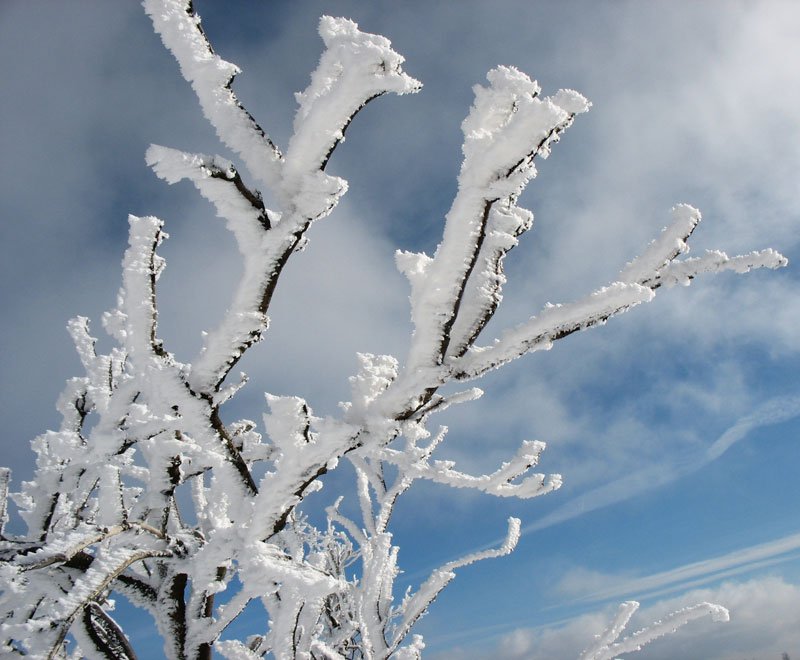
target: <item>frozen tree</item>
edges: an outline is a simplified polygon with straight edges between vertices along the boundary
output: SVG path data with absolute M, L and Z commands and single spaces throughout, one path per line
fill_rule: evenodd
M 121 624 L 112 619 L 113 594 L 121 594 L 152 617 L 170 659 L 210 658 L 212 649 L 228 658 L 418 658 L 425 644 L 412 628 L 462 566 L 511 553 L 519 537 L 519 521 L 512 518 L 503 544 L 445 564 L 403 595 L 394 592 L 399 556 L 389 528 L 396 501 L 418 479 L 503 497 L 532 498 L 558 489 L 562 476 L 534 471 L 545 444 L 527 441 L 492 473 L 473 476 L 434 456 L 447 431 L 430 425 L 435 413 L 480 397 L 481 391 L 466 384 L 507 363 L 651 300 L 659 288 L 687 284 L 701 273 L 783 266 L 787 261 L 772 249 L 733 257 L 717 251 L 682 259 L 701 214 L 687 204 L 674 207 L 671 224 L 609 284 L 572 303 L 547 306 L 527 321 L 487 342 L 478 340 L 501 300 L 504 258 L 532 224 L 532 214 L 516 201 L 560 136 L 591 104 L 572 89 L 542 97 L 538 84 L 513 67 L 491 70 L 463 124 L 463 159 L 456 193 L 435 255 L 398 251 L 395 261 L 410 283 L 410 311 L 414 328 L 406 358 L 360 353 L 358 372 L 350 379 L 351 395 L 340 416 L 318 417 L 304 398 L 267 394 L 262 426 L 248 419 L 224 423 L 219 410 L 246 382 L 230 382 L 230 373 L 244 353 L 267 335 L 269 306 L 285 264 L 306 243 L 309 227 L 332 212 L 348 184 L 325 170 L 352 119 L 370 101 L 386 93 L 415 93 L 421 85 L 401 70 L 402 58 L 384 37 L 364 33 L 350 20 L 322 17 L 319 29 L 325 48 L 307 89 L 299 94 L 293 135 L 282 152 L 239 101 L 230 86 L 239 69 L 214 53 L 189 0 L 144 0 L 145 9 L 223 143 L 240 158 L 255 183 L 269 193 L 273 209 L 228 159 L 151 145 L 145 157 L 156 175 L 171 185 L 187 179 L 214 207 L 237 241 L 244 269 L 224 320 L 206 335 L 202 350 L 191 363 L 179 363 L 157 336 L 156 284 L 165 265 L 157 250 L 165 235 L 157 217 L 132 217 L 117 306 L 103 316 L 103 325 L 117 346 L 99 355 L 86 318 L 74 318 L 68 326 L 86 374 L 69 380 L 58 402 L 62 426 L 35 438 L 36 476 L 9 495 L 9 471 L 0 470 L 0 522 L 7 523 L 9 496 L 28 529 L 22 536 L 0 531 L 0 649 L 7 656 L 135 658 Z M 615 642 L 636 606 L 628 603 L 585 657 L 602 658 L 630 650 L 701 614 L 724 615 L 720 607 L 704 604 L 674 614 L 645 631 Z M 299 505 L 343 459 L 354 466 L 359 516 L 345 515 L 338 500 L 328 505 L 325 525 L 311 525 Z M 220 640 L 224 630 L 255 599 L 266 612 L 258 633 L 242 641 Z

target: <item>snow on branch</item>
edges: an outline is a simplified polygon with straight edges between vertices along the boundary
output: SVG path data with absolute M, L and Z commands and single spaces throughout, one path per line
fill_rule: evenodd
M 464 296 L 460 304 L 459 313 L 450 332 L 450 342 L 447 352 L 447 356 L 459 356 L 468 350 L 493 315 L 502 299 L 502 288 L 506 281 L 502 263 L 507 253 L 518 244 L 518 237 L 533 225 L 533 215 L 529 210 L 516 206 L 510 198 L 493 204 L 487 218 L 485 235 L 474 267 L 465 286 Z
M 34 657 L 58 657 L 58 653 L 71 625 L 84 609 L 99 597 L 116 577 L 134 563 L 147 558 L 168 556 L 169 552 L 161 541 L 131 543 L 124 532 L 98 548 L 94 555 L 82 554 L 80 562 L 72 562 L 76 565 L 85 564 L 83 572 L 73 579 L 60 567 L 47 569 L 14 581 L 15 590 L 4 595 L 0 603 L 4 616 L 0 629 L 3 639 L 24 639 L 30 655 Z M 10 596 L 16 602 L 28 602 L 36 604 L 32 611 L 8 601 Z
M 679 204 L 672 209 L 673 222 L 662 231 L 661 235 L 652 242 L 641 255 L 626 265 L 618 277 L 621 282 L 636 283 L 655 289 L 661 286 L 688 285 L 698 274 L 719 272 L 730 270 L 741 274 L 757 268 L 777 268 L 786 266 L 789 260 L 773 249 L 752 252 L 748 254 L 731 257 L 718 250 L 709 251 L 702 257 L 677 260 L 678 256 L 689 251 L 687 240 L 701 220 L 701 212 L 687 204 Z
M 634 652 L 658 638 L 674 632 L 679 628 L 694 620 L 707 615 L 717 622 L 728 622 L 730 617 L 727 609 L 719 605 L 705 602 L 676 611 L 623 639 L 617 642 L 633 614 L 639 609 L 639 603 L 635 601 L 626 601 L 620 605 L 617 614 L 603 633 L 599 635 L 593 644 L 581 654 L 580 660 L 612 660 L 620 654 Z
M 403 57 L 392 49 L 390 41 L 382 36 L 361 32 L 356 23 L 347 19 L 322 16 L 319 25 L 319 33 L 325 45 L 325 50 L 306 90 L 295 95 L 299 106 L 295 117 L 294 132 L 287 150 L 284 186 L 302 186 L 301 177 L 324 169 L 336 146 L 343 140 L 346 129 L 357 113 L 371 100 L 389 92 L 400 94 L 414 93 L 421 89 L 421 83 L 402 72 Z M 344 190 L 345 182 L 338 180 L 328 183 Z
M 123 261 L 123 285 L 120 291 L 116 321 L 123 323 L 122 327 L 115 326 L 121 334 L 131 360 L 138 361 L 155 354 L 163 355 L 162 343 L 156 338 L 157 318 L 155 284 L 165 265 L 163 260 L 156 255 L 156 249 L 164 237 L 162 230 L 163 223 L 155 217 L 137 217 L 129 214 L 129 246 Z
M 487 559 L 502 557 L 512 552 L 518 543 L 520 536 L 520 528 L 521 522 L 518 518 L 510 517 L 508 520 L 508 528 L 506 537 L 502 545 L 496 548 L 475 552 L 457 560 L 452 561 L 442 566 L 440 570 L 449 572 L 468 565 Z
M 11 472 L 8 468 L 0 468 L 0 540 L 5 539 L 5 526 L 9 520 L 7 504 L 8 500 L 9 485 Z
M 788 260 L 783 255 L 772 249 L 767 249 L 759 251 L 753 251 L 747 254 L 730 257 L 722 251 L 714 250 L 707 251 L 703 256 L 674 261 L 662 268 L 657 275 L 642 283 L 654 289 L 660 286 L 689 285 L 692 280 L 699 275 L 707 273 L 717 273 L 729 270 L 741 274 L 760 268 L 767 268 L 774 269 L 787 266 Z
M 185 178 L 192 182 L 204 198 L 213 203 L 219 216 L 225 219 L 238 244 L 241 253 L 247 257 L 248 249 L 259 245 L 263 237 L 263 232 L 271 227 L 270 212 L 266 209 L 259 193 L 250 191 L 231 162 L 219 156 L 208 156 L 200 154 L 192 154 L 157 145 L 151 145 L 146 152 L 146 162 L 160 178 L 172 185 Z
M 283 162 L 281 153 L 264 131 L 241 104 L 231 88 L 234 78 L 240 71 L 237 66 L 223 59 L 215 53 L 202 28 L 200 18 L 193 10 L 191 0 L 144 0 L 143 4 L 164 44 L 177 60 L 184 78 L 192 85 L 205 116 L 215 129 L 220 139 L 245 162 L 252 175 L 272 189 L 278 190 Z
M 412 596 L 407 596 L 401 606 L 403 614 L 402 619 L 394 633 L 394 646 L 398 645 L 406 636 L 416 622 L 425 612 L 438 595 L 455 577 L 455 570 L 479 561 L 505 556 L 513 551 L 520 537 L 520 520 L 512 517 L 508 519 L 508 528 L 505 540 L 499 547 L 472 553 L 460 559 L 449 562 L 432 572 L 428 578 Z
M 408 370 L 440 363 L 446 354 L 461 355 L 495 311 L 503 281 L 501 265 L 503 257 L 516 243 L 516 237 L 531 226 L 532 215 L 515 206 L 516 198 L 536 173 L 534 157 L 548 155 L 550 146 L 572 122 L 576 114 L 589 110 L 589 102 L 572 90 L 562 90 L 552 97 L 539 99 L 539 85 L 515 68 L 499 67 L 488 73 L 489 87 L 475 86 L 475 104 L 461 126 L 465 137 L 463 148 L 464 158 L 458 180 L 458 192 L 446 219 L 443 238 L 433 259 L 422 256 L 400 255 L 397 265 L 408 275 L 412 288 L 412 317 L 415 329 L 407 364 Z
M 326 47 L 306 89 L 296 95 L 298 107 L 294 122 L 294 131 L 287 150 L 280 194 L 293 225 L 297 225 L 299 219 L 308 222 L 324 217 L 330 212 L 347 189 L 346 180 L 328 175 L 324 171 L 333 152 L 344 139 L 345 132 L 357 113 L 372 100 L 386 93 L 404 94 L 417 92 L 422 85 L 402 71 L 403 57 L 392 49 L 390 41 L 384 37 L 360 31 L 356 23 L 347 19 L 325 16 L 320 19 L 319 32 Z
M 54 564 L 67 562 L 91 546 L 133 529 L 133 536 L 139 531 L 148 533 L 159 539 L 163 540 L 164 536 L 160 531 L 144 523 L 133 522 L 129 524 L 119 525 L 86 534 L 80 532 L 68 534 L 37 549 L 29 548 L 29 552 L 17 564 L 22 571 L 29 571 L 44 568 Z
M 120 544 L 119 547 L 101 547 L 96 553 L 91 564 L 81 577 L 76 579 L 68 596 L 57 601 L 52 608 L 50 616 L 45 618 L 41 624 L 36 620 L 36 624 L 44 626 L 45 622 L 60 622 L 51 633 L 55 639 L 50 640 L 48 657 L 55 655 L 75 618 L 91 603 L 100 596 L 114 579 L 128 567 L 134 563 L 146 558 L 169 555 L 165 550 L 157 546 L 152 548 L 140 547 L 130 544 Z M 43 634 L 39 644 L 48 637 Z
M 205 114 L 225 144 L 241 156 L 253 175 L 264 183 L 281 205 L 280 212 L 267 211 L 259 194 L 246 187 L 233 165 L 223 158 L 190 154 L 151 145 L 146 159 L 158 176 L 171 183 L 187 177 L 216 208 L 219 215 L 226 219 L 244 257 L 245 268 L 231 306 L 220 326 L 206 335 L 202 354 L 194 361 L 190 382 L 194 390 L 212 395 L 245 351 L 262 338 L 268 324 L 267 311 L 278 279 L 290 255 L 305 246 L 306 232 L 312 222 L 328 215 L 346 190 L 346 182 L 323 171 L 334 149 L 343 140 L 345 130 L 359 110 L 371 100 L 388 92 L 403 94 L 417 91 L 421 84 L 401 71 L 402 57 L 394 51 L 386 37 L 361 32 L 355 23 L 346 19 L 322 17 L 319 30 L 326 48 L 306 90 L 297 95 L 299 106 L 287 154 L 283 156 L 233 94 L 231 85 L 238 68 L 215 55 L 188 0 L 145 0 L 145 8 L 166 46 L 173 52 L 186 79 L 193 85 Z
M 673 221 L 646 249 L 641 255 L 629 263 L 619 275 L 619 280 L 579 301 L 563 305 L 549 305 L 538 315 L 526 322 L 502 334 L 493 345 L 486 347 L 471 346 L 465 355 L 449 360 L 448 365 L 454 378 L 461 380 L 475 378 L 490 370 L 532 351 L 552 348 L 553 342 L 577 331 L 605 323 L 610 318 L 654 297 L 655 290 L 662 286 L 687 285 L 699 274 L 721 272 L 727 270 L 744 273 L 756 268 L 777 268 L 787 266 L 788 260 L 772 248 L 730 258 L 721 251 L 709 251 L 702 257 L 678 260 L 679 255 L 690 250 L 686 241 L 702 218 L 698 210 L 686 204 L 680 204 L 672 209 Z
M 80 647 L 86 649 L 93 649 L 100 657 L 118 660 L 136 660 L 137 656 L 125 634 L 116 621 L 95 602 L 90 602 L 84 609 L 79 621 L 79 625 L 73 626 L 72 631 Z
M 548 493 L 559 488 L 563 482 L 560 474 L 533 474 L 526 477 L 518 483 L 512 483 L 538 464 L 539 457 L 546 444 L 538 441 L 525 441 L 511 461 L 505 462 L 494 472 L 488 475 L 472 476 L 453 469 L 455 462 L 447 460 L 437 460 L 430 463 L 427 458 L 428 451 L 416 453 L 386 449 L 379 453 L 382 459 L 397 466 L 412 478 L 422 478 L 453 487 L 460 488 L 470 488 L 501 497 L 512 497 L 527 499 Z
M 688 251 L 689 247 L 686 242 L 701 220 L 700 211 L 686 204 L 679 204 L 672 209 L 673 223 L 664 229 L 659 237 L 651 242 L 642 254 L 627 264 L 619 276 L 619 281 L 642 283 L 672 261 L 680 254 Z
M 206 393 L 214 392 L 235 363 L 247 348 L 260 339 L 267 326 L 266 310 L 269 300 L 270 280 L 287 251 L 286 238 L 281 231 L 269 233 L 276 216 L 266 209 L 259 194 L 251 192 L 244 184 L 236 170 L 230 162 L 220 157 L 192 154 L 151 144 L 145 158 L 158 176 L 171 184 L 184 179 L 190 180 L 202 195 L 214 205 L 219 216 L 225 219 L 228 227 L 236 239 L 239 250 L 244 259 L 244 270 L 229 310 L 219 327 L 205 336 L 203 352 L 193 363 L 190 383 L 195 390 Z
M 550 349 L 555 341 L 581 330 L 605 323 L 608 319 L 637 305 L 651 300 L 654 295 L 651 289 L 640 285 L 617 282 L 577 302 L 561 305 L 548 305 L 536 316 L 524 323 L 503 333 L 496 343 L 488 347 L 475 347 L 462 357 L 451 361 L 450 366 L 454 378 L 461 380 L 474 378 L 532 351 Z

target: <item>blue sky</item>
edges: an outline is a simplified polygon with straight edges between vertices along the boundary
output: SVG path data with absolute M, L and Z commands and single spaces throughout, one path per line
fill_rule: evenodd
M 420 625 L 432 657 L 569 657 L 584 646 L 608 609 L 624 598 L 642 599 L 642 622 L 691 601 L 710 599 L 732 607 L 732 621 L 726 626 L 697 623 L 638 657 L 766 658 L 800 654 L 800 534 L 797 436 L 800 429 L 798 251 L 800 145 L 799 6 L 791 2 L 437 2 L 195 1 L 216 51 L 245 70 L 235 83 L 238 96 L 279 144 L 287 144 L 294 108 L 292 93 L 304 88 L 321 50 L 315 23 L 322 12 L 354 18 L 364 30 L 384 34 L 407 59 L 405 69 L 426 86 L 418 96 L 379 99 L 357 118 L 328 169 L 350 181 L 350 191 L 333 215 L 313 229 L 310 246 L 287 271 L 275 300 L 270 337 L 241 363 L 252 379 L 229 414 L 260 418 L 263 392 L 304 395 L 319 413 L 334 412 L 337 401 L 346 399 L 356 351 L 405 354 L 409 329 L 406 285 L 392 263 L 394 249 L 435 249 L 460 162 L 460 124 L 472 100 L 471 88 L 496 64 L 513 64 L 538 80 L 546 93 L 574 87 L 594 103 L 556 146 L 521 200 L 536 216 L 535 227 L 509 259 L 505 301 L 486 334 L 528 317 L 546 302 L 567 302 L 606 283 L 667 223 L 671 205 L 688 201 L 704 213 L 692 249 L 723 249 L 733 254 L 773 246 L 791 259 L 784 270 L 703 278 L 688 289 L 663 291 L 653 303 L 492 374 L 481 383 L 485 398 L 454 410 L 443 455 L 472 470 L 492 470 L 525 439 L 545 440 L 541 469 L 565 475 L 561 491 L 527 502 L 504 501 L 423 484 L 401 502 L 394 528 L 407 581 L 420 580 L 432 567 L 499 538 L 509 515 L 521 517 L 526 532 L 512 556 L 464 569 Z M 151 142 L 193 151 L 225 154 L 137 2 L 6 0 L 0 7 L 0 150 L 0 256 L 2 461 L 21 479 L 33 473 L 28 440 L 59 422 L 53 406 L 65 379 L 80 371 L 64 326 L 77 313 L 95 319 L 114 304 L 129 213 L 161 216 L 171 237 L 162 250 L 169 268 L 160 283 L 160 332 L 170 350 L 187 360 L 200 344 L 200 332 L 222 314 L 239 269 L 235 246 L 210 208 L 187 186 L 165 187 L 144 165 L 144 151 Z

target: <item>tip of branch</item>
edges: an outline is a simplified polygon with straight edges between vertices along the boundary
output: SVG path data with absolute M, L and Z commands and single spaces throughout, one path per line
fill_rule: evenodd
M 589 100 L 577 91 L 570 89 L 562 89 L 550 98 L 552 102 L 566 111 L 570 114 L 575 115 L 588 112 L 592 105 Z
M 521 536 L 521 519 L 514 517 L 508 517 L 508 529 L 505 541 L 502 546 L 498 549 L 498 553 L 500 556 L 511 553 L 515 548 Z
M 730 622 L 730 613 L 728 609 L 720 605 L 706 602 L 702 604 L 707 606 L 711 617 L 714 622 Z

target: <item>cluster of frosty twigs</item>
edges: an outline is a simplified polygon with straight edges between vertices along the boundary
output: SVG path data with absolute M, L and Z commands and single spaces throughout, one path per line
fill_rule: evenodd
M 730 617 L 728 610 L 720 605 L 704 602 L 672 612 L 663 619 L 622 639 L 617 641 L 633 615 L 639 609 L 639 603 L 635 601 L 627 601 L 620 604 L 616 615 L 602 633 L 596 637 L 592 645 L 581 654 L 580 660 L 613 660 L 620 654 L 638 651 L 645 645 L 658 638 L 676 631 L 680 627 L 691 621 L 709 615 L 714 621 L 727 622 Z
M 70 634 L 78 654 L 129 660 L 136 655 L 120 624 L 112 618 L 114 592 L 150 613 L 171 659 L 211 658 L 212 648 L 229 658 L 418 658 L 424 645 L 411 628 L 461 566 L 510 552 L 518 541 L 519 520 L 510 519 L 507 540 L 498 548 L 445 564 L 398 601 L 393 594 L 398 552 L 388 527 L 396 500 L 418 478 L 501 496 L 530 498 L 559 488 L 561 476 L 532 473 L 545 444 L 525 441 L 515 455 L 491 474 L 474 476 L 432 456 L 447 431 L 426 428 L 432 414 L 481 395 L 477 388 L 446 396 L 438 392 L 444 384 L 475 379 L 497 367 L 652 299 L 658 287 L 686 283 L 700 273 L 782 266 L 786 260 L 771 249 L 731 258 L 717 251 L 695 259 L 678 259 L 701 215 L 688 205 L 674 208 L 672 224 L 609 285 L 574 303 L 551 306 L 483 347 L 475 343 L 501 300 L 503 259 L 532 224 L 532 214 L 517 205 L 518 196 L 536 173 L 534 159 L 546 157 L 554 141 L 590 103 L 570 89 L 542 98 L 538 85 L 518 70 L 501 66 L 488 73 L 488 86 L 475 87 L 475 101 L 464 123 L 464 157 L 456 194 L 435 256 L 399 251 L 396 264 L 410 281 L 414 334 L 403 366 L 394 357 L 363 354 L 342 418 L 316 417 L 303 398 L 268 395 L 262 435 L 252 420 L 223 423 L 219 409 L 243 385 L 224 382 L 244 352 L 265 335 L 273 292 L 287 260 L 305 245 L 310 224 L 328 215 L 346 190 L 346 182 L 324 171 L 351 120 L 366 103 L 388 92 L 408 94 L 421 86 L 401 70 L 402 59 L 384 37 L 363 33 L 349 20 L 324 17 L 319 24 L 325 48 L 308 88 L 299 95 L 294 133 L 282 153 L 235 97 L 230 85 L 238 69 L 214 53 L 189 0 L 146 0 L 143 5 L 223 143 L 243 161 L 253 178 L 270 192 L 277 208 L 269 210 L 228 159 L 151 146 L 146 161 L 168 184 L 188 179 L 216 208 L 238 243 L 245 269 L 223 322 L 206 335 L 204 348 L 190 364 L 179 364 L 158 338 L 155 286 L 165 264 L 156 251 L 164 236 L 160 219 L 132 216 L 118 304 L 102 321 L 118 345 L 106 355 L 97 354 L 86 318 L 77 318 L 68 325 L 86 373 L 69 381 L 57 405 L 64 419 L 59 430 L 35 438 L 36 476 L 12 496 L 29 531 L 20 537 L 2 531 L 0 542 L 0 650 L 9 656 L 66 657 Z M 327 527 L 316 529 L 298 510 L 298 505 L 344 457 L 354 464 L 361 518 L 357 523 L 333 505 L 327 509 Z M 266 609 L 257 633 L 245 640 L 221 640 L 226 627 L 255 599 Z M 8 471 L 0 471 L 0 521 L 7 522 Z

